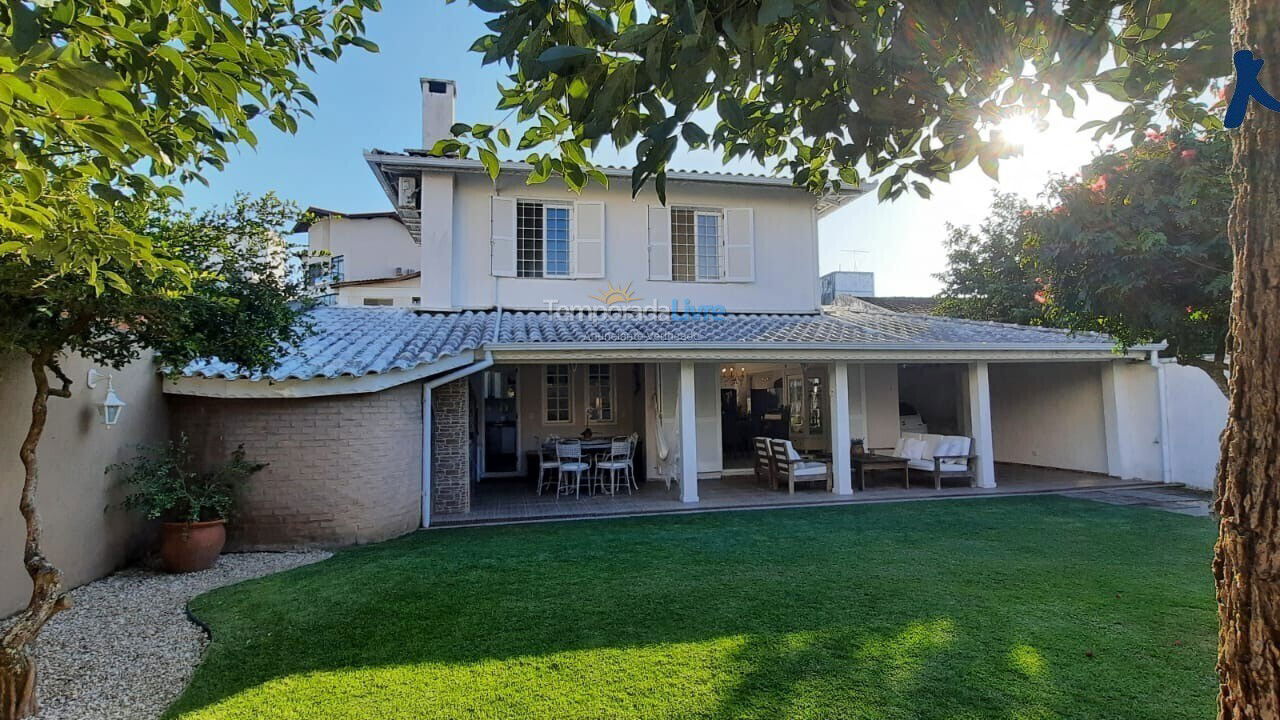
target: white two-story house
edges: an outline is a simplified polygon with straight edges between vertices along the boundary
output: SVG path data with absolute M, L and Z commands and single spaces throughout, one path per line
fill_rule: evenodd
M 335 305 L 313 311 L 315 333 L 268 374 L 252 375 L 213 359 L 193 364 L 166 385 L 177 425 L 209 459 L 243 444 L 252 457 L 271 464 L 251 486 L 235 540 L 242 548 L 365 542 L 430 524 L 894 497 L 1037 491 L 1122 483 L 1172 481 L 1157 347 L 1136 347 L 1121 355 L 1106 336 L 821 305 L 818 232 L 830 213 L 863 195 L 863 188 L 817 197 L 777 177 L 711 172 L 670 172 L 665 205 L 648 189 L 632 198 L 627 168 L 605 169 L 612 183 L 572 193 L 557 181 L 527 185 L 528 166 L 508 162 L 493 183 L 477 161 L 413 151 L 364 154 L 393 210 L 347 215 L 314 209 L 306 229 L 312 249 L 324 252 L 313 282 Z M 561 494 L 553 441 L 633 438 L 635 484 L 613 496 L 597 485 Z M 906 451 L 903 432 L 965 438 L 961 472 L 946 478 L 870 465 L 853 448 Z M 777 490 L 756 464 L 755 437 L 778 439 L 825 468 L 830 480 L 793 494 Z M 423 147 L 431 147 L 452 126 L 456 87 L 450 81 L 423 79 Z

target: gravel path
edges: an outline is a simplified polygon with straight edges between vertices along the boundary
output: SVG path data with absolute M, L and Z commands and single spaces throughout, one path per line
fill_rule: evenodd
M 39 720 L 141 720 L 159 717 L 187 685 L 208 641 L 204 631 L 188 619 L 184 611 L 189 600 L 209 590 L 322 560 L 331 555 L 322 551 L 298 553 L 251 553 L 223 555 L 212 570 L 172 576 L 143 570 L 125 570 L 71 591 L 74 607 L 58 615 L 44 628 L 37 642 L 38 682 L 41 710 L 35 717 Z

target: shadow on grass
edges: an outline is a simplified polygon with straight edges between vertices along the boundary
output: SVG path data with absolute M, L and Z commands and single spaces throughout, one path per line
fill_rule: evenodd
M 1112 717 L 1120 704 L 1126 718 L 1207 718 L 1213 710 L 1214 605 L 1208 567 L 1213 524 L 1199 519 L 1056 498 L 1011 499 L 820 508 L 435 531 L 340 553 L 330 561 L 201 596 L 192 609 L 213 628 L 214 641 L 196 678 L 170 714 L 194 717 L 279 717 L 596 718 L 601 717 L 816 718 Z

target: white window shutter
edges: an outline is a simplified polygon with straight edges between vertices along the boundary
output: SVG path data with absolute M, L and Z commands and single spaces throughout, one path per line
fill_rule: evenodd
M 728 282 L 753 282 L 755 278 L 754 247 L 754 217 L 752 208 L 725 209 L 725 255 L 724 280 Z
M 516 277 L 516 203 L 515 199 L 493 196 L 491 200 L 491 261 L 492 275 L 500 277 Z
M 605 233 L 604 204 L 600 202 L 576 202 L 574 208 L 574 234 L 572 254 L 573 276 L 581 278 L 601 278 L 605 276 Z
M 671 227 L 670 212 L 668 208 L 661 206 L 649 206 L 648 215 L 649 280 L 672 280 L 671 236 Z

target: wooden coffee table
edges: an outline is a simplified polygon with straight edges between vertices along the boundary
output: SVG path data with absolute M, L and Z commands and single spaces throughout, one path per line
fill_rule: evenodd
M 899 470 L 903 471 L 904 487 L 909 489 L 909 479 L 907 471 L 907 459 L 892 456 L 867 453 L 859 455 L 855 454 L 851 456 L 853 468 L 855 469 L 859 483 L 859 489 L 865 492 L 865 477 L 867 471 Z

